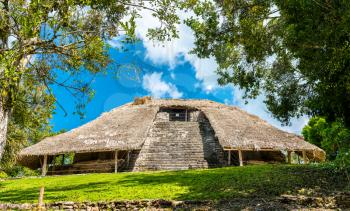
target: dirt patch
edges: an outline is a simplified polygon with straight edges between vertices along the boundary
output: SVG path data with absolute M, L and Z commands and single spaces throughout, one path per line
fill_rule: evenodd
M 319 196 L 291 195 L 281 195 L 280 197 L 272 198 L 248 199 L 241 199 L 226 201 L 222 201 L 215 206 L 219 210 L 337 210 L 342 209 L 346 210 L 350 209 L 350 193 L 337 193 L 330 196 Z

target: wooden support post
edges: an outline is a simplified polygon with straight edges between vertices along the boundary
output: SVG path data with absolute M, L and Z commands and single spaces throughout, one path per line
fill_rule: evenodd
M 41 186 L 40 189 L 38 201 L 38 207 L 40 211 L 41 209 L 42 207 L 43 209 L 43 204 L 44 204 L 43 202 L 44 198 L 44 186 Z
M 40 175 L 45 176 L 47 172 L 47 155 L 44 155 L 44 158 L 42 168 L 42 174 Z
M 53 165 L 52 168 L 52 175 L 55 170 L 56 164 L 55 166 L 56 155 L 53 155 L 52 164 Z
M 241 150 L 238 150 L 239 160 L 239 166 L 243 166 L 242 152 Z
M 228 164 L 230 167 L 231 163 L 231 150 L 228 150 Z
M 115 154 L 115 173 L 119 172 L 118 171 L 118 152 L 116 149 Z
M 127 154 L 127 166 L 129 166 L 130 158 L 130 151 L 128 149 Z
M 288 164 L 291 164 L 292 160 L 291 159 L 292 151 L 288 151 L 287 160 Z
M 65 154 L 62 154 L 62 160 L 61 165 L 64 165 Z
M 303 160 L 304 164 L 307 164 L 308 163 L 307 154 L 306 156 L 306 152 L 304 149 L 302 152 Z

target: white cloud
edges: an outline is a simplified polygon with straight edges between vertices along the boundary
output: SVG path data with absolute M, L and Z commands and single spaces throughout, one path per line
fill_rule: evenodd
M 183 94 L 184 93 L 179 92 L 176 86 L 170 83 L 165 82 L 161 79 L 162 75 L 162 73 L 153 72 L 152 74 L 145 74 L 143 78 L 143 82 L 142 84 L 144 89 L 148 91 L 153 97 L 158 98 L 166 97 L 175 98 L 181 98 Z
M 202 81 L 202 88 L 208 93 L 219 87 L 217 83 L 218 76 L 215 72 L 218 66 L 214 58 L 210 58 L 204 59 L 193 58 L 191 64 L 195 67 L 196 73 L 196 78 Z
M 147 11 L 142 12 L 142 18 L 136 20 L 138 26 L 136 32 L 139 38 L 141 38 L 146 49 L 146 57 L 155 64 L 166 64 L 172 69 L 183 62 L 179 59 L 182 55 L 184 60 L 190 63 L 194 68 L 196 73 L 196 78 L 199 82 L 195 84 L 195 87 L 201 87 L 207 94 L 212 92 L 219 88 L 217 81 L 218 77 L 215 72 L 218 66 L 214 58 L 200 59 L 195 55 L 189 53 L 194 47 L 194 35 L 190 28 L 184 24 L 180 24 L 177 29 L 178 29 L 180 39 L 175 39 L 169 42 L 158 44 L 151 41 L 146 37 L 148 27 L 149 28 L 159 26 L 159 22 Z M 272 117 L 271 113 L 268 112 L 266 106 L 263 101 L 265 97 L 261 96 L 254 100 L 250 100 L 247 105 L 242 98 L 242 91 L 237 88 L 232 86 L 233 92 L 233 97 L 232 102 L 225 98 L 225 104 L 232 104 L 237 106 L 248 112 L 256 115 L 273 125 L 283 130 L 299 134 L 304 126 L 308 121 L 308 117 L 304 117 L 292 120 L 292 126 L 281 126 L 280 122 Z M 144 77 L 144 88 L 150 91 L 153 96 L 157 97 L 161 97 L 173 91 L 173 96 L 180 97 L 182 96 L 173 85 L 161 81 L 161 73 L 156 73 Z M 184 19 L 194 14 L 189 13 L 179 12 L 180 19 Z M 152 80 L 159 82 L 153 85 L 148 82 Z
M 150 12 L 146 11 L 142 11 L 142 17 L 136 20 L 138 26 L 136 29 L 137 36 L 141 38 L 146 49 L 146 57 L 150 60 L 155 64 L 164 64 L 169 65 L 170 69 L 172 69 L 183 62 L 179 58 L 179 56 L 183 56 L 186 61 L 190 62 L 195 69 L 196 73 L 196 78 L 201 82 L 200 87 L 208 93 L 218 88 L 217 79 L 218 78 L 215 72 L 217 65 L 214 58 L 200 59 L 195 55 L 189 53 L 194 47 L 194 43 L 195 39 L 192 31 L 189 27 L 182 23 L 177 27 L 179 34 L 179 38 L 159 44 L 156 43 L 150 40 L 146 37 L 147 29 L 159 26 L 159 21 L 152 16 Z M 177 12 L 182 20 L 194 14 L 182 12 Z
M 110 45 L 114 48 L 120 49 L 123 45 L 122 41 L 123 37 L 124 36 L 117 36 L 119 37 L 115 37 L 110 40 L 107 41 L 109 45 Z

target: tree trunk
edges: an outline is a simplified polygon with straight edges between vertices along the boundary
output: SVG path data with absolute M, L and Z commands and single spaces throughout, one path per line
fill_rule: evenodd
M 7 136 L 8 125 L 8 121 L 10 114 L 11 108 L 4 108 L 3 102 L 4 100 L 0 95 L 0 162 L 3 156 L 4 150 L 6 144 Z M 23 58 L 22 58 L 19 63 L 19 68 L 25 68 L 32 56 L 33 55 L 28 55 Z M 4 71 L 4 69 L 0 69 L 0 76 L 1 78 Z
M 2 103 L 2 99 L 0 97 L 0 161 L 3 155 L 4 149 L 6 143 L 7 135 L 8 122 L 9 116 L 9 112 L 5 110 Z

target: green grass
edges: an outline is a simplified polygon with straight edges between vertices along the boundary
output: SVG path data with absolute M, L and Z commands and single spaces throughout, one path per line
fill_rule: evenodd
M 303 188 L 307 190 L 311 189 L 317 192 L 328 192 L 342 190 L 346 187 L 346 183 L 345 178 L 333 172 L 332 167 L 328 165 L 261 165 L 257 166 L 233 167 L 203 170 L 171 171 L 139 173 L 121 173 L 115 174 L 111 173 L 79 175 L 57 176 L 50 176 L 42 178 L 27 178 L 7 180 L 0 182 L 0 202 L 37 202 L 38 195 L 40 186 L 45 186 L 45 202 L 62 201 L 99 201 L 122 200 L 154 199 L 189 200 L 211 200 L 239 198 L 264 197 L 273 197 L 285 193 L 294 193 Z

